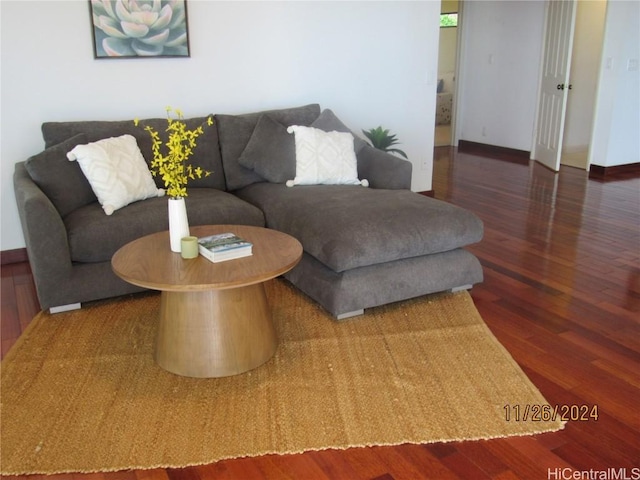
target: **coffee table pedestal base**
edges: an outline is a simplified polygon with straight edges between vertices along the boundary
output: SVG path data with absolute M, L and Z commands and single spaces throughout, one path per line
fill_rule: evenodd
M 218 290 L 176 292 L 162 291 L 159 324 L 155 355 L 156 362 L 163 368 L 178 375 L 203 378 L 228 376 L 242 373 L 262 365 L 274 355 L 277 347 L 277 337 L 271 318 L 271 312 L 266 298 L 263 283 L 243 287 Z

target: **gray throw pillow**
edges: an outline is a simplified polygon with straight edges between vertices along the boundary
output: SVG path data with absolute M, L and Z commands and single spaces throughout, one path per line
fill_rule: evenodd
M 283 183 L 295 177 L 296 171 L 295 137 L 287 132 L 287 128 L 268 115 L 264 114 L 260 118 L 244 150 L 238 159 L 238 163 L 244 167 L 252 170 L 271 183 Z
M 25 167 L 31 178 L 51 201 L 62 217 L 81 207 L 98 201 L 87 179 L 83 173 L 78 163 L 69 161 L 66 154 L 78 145 L 88 144 L 87 136 L 82 133 L 74 136 L 57 145 L 48 148 L 42 152 L 29 158 L 25 163 Z
M 357 154 L 367 143 L 362 139 L 356 135 L 335 115 L 333 111 L 329 109 L 324 109 L 319 116 L 311 125 L 311 127 L 317 128 L 326 132 L 334 131 L 351 133 L 354 138 L 354 149 Z
M 222 160 L 228 190 L 234 190 L 242 188 L 253 183 L 265 181 L 262 177 L 253 171 L 244 167 L 237 162 L 246 147 L 258 121 L 262 115 L 266 114 L 284 126 L 299 125 L 309 126 L 320 114 L 320 107 L 317 103 L 304 106 L 277 110 L 270 110 L 240 115 L 232 115 L 216 114 L 215 119 L 218 130 Z

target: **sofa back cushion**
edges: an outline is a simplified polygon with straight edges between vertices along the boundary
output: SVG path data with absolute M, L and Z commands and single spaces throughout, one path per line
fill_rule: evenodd
M 162 140 L 165 141 L 164 133 L 167 127 L 167 118 L 156 118 L 140 120 L 137 127 L 133 120 L 115 121 L 88 121 L 46 122 L 41 126 L 46 148 L 60 143 L 80 133 L 85 133 L 88 142 L 93 142 L 112 137 L 117 137 L 127 134 L 134 136 L 148 165 L 153 160 L 152 147 L 152 141 L 148 132 L 143 129 L 147 126 L 152 126 L 160 135 Z M 207 117 L 197 117 L 183 120 L 190 131 L 202 125 L 204 133 L 197 138 L 197 145 L 188 161 L 193 166 L 212 172 L 211 176 L 189 180 L 188 187 L 206 187 L 225 190 L 226 186 L 218 139 L 218 133 L 216 127 L 207 125 Z M 155 180 L 158 187 L 165 188 L 161 179 L 156 175 Z
M 335 114 L 331 109 L 324 109 L 320 115 L 311 125 L 313 127 L 321 130 L 327 132 L 335 131 L 340 132 L 347 132 L 352 134 L 354 138 L 354 144 L 355 154 L 359 153 L 362 148 L 368 144 L 344 124 Z
M 220 114 L 215 116 L 220 142 L 222 158 L 227 186 L 228 190 L 235 190 L 257 182 L 263 182 L 265 179 L 257 173 L 241 165 L 238 160 L 244 151 L 251 138 L 259 119 L 265 114 L 280 124 L 286 127 L 293 125 L 309 126 L 320 116 L 320 107 L 317 103 L 304 106 L 278 110 L 272 110 L 239 115 L 226 115 Z
M 66 154 L 75 147 L 88 142 L 86 135 L 81 133 L 73 136 L 58 144 L 47 148 L 42 152 L 29 158 L 25 163 L 25 167 L 31 178 L 51 201 L 62 217 L 81 207 L 98 201 L 86 177 L 83 173 L 78 163 L 69 161 Z

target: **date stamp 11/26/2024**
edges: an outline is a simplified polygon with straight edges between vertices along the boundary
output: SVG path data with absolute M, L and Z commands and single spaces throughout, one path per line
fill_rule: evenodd
M 527 422 L 556 421 L 597 421 L 599 414 L 597 404 L 591 405 L 560 405 L 538 404 L 526 404 L 522 405 L 518 404 L 506 404 L 504 407 L 506 422 Z

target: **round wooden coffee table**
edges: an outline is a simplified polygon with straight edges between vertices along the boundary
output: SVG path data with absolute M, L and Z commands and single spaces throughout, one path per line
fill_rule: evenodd
M 215 263 L 200 255 L 193 259 L 185 259 L 170 250 L 168 231 L 152 234 L 133 241 L 119 249 L 112 258 L 112 270 L 125 281 L 142 287 L 162 291 L 155 359 L 162 368 L 179 375 L 204 378 L 229 376 L 245 372 L 261 365 L 272 357 L 277 347 L 277 339 L 263 283 L 292 269 L 301 260 L 302 246 L 295 238 L 278 231 L 256 227 L 236 225 L 191 226 L 191 235 L 199 237 L 220 233 L 231 232 L 253 243 L 253 256 Z

